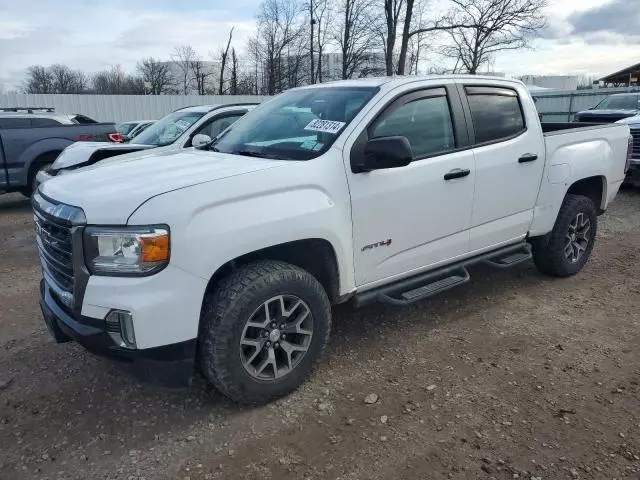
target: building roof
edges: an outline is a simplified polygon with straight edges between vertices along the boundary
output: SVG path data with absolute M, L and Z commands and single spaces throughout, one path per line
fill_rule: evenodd
M 636 64 L 609 75 L 602 78 L 598 80 L 607 83 L 640 83 L 640 63 Z

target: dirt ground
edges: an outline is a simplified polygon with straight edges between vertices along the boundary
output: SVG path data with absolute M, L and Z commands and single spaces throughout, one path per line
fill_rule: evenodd
M 570 279 L 545 278 L 531 264 L 502 272 L 481 267 L 472 269 L 473 283 L 403 310 L 378 305 L 359 310 L 347 305 L 334 309 L 334 326 L 326 358 L 303 388 L 287 398 L 260 408 L 240 407 L 229 402 L 198 380 L 187 390 L 166 390 L 137 383 L 129 374 L 108 360 L 92 356 L 75 343 L 56 345 L 46 331 L 38 307 L 39 268 L 28 201 L 17 195 L 0 196 L 0 479 L 342 479 L 600 479 L 640 478 L 640 191 L 625 190 L 600 220 L 599 242 L 584 272 Z M 379 397 L 373 405 L 363 401 L 370 393 Z

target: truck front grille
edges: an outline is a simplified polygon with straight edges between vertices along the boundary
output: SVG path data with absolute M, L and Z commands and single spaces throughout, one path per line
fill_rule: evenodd
M 631 129 L 631 133 L 633 137 L 633 144 L 632 157 L 635 159 L 640 159 L 640 129 Z
M 71 231 L 69 227 L 57 223 L 47 218 L 41 213 L 34 209 L 34 218 L 37 237 L 38 249 L 42 266 L 45 271 L 56 283 L 63 290 L 73 294 L 74 277 L 72 255 L 72 240 Z
M 81 237 L 86 220 L 84 213 L 80 208 L 60 203 L 45 196 L 38 190 L 33 194 L 32 201 L 38 251 L 44 276 L 57 298 L 61 299 L 66 307 L 74 308 L 76 301 L 83 297 L 88 276 L 80 261 L 75 263 L 73 259 L 82 257 L 81 244 L 77 237 Z M 79 251 L 74 251 L 77 244 Z M 75 266 L 78 262 L 81 266 Z

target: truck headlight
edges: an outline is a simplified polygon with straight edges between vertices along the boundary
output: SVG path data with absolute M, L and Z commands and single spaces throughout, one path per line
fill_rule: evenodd
M 163 269 L 169 263 L 170 251 L 169 230 L 168 226 L 156 226 L 142 227 L 137 226 L 133 227 L 87 227 L 84 232 L 84 251 L 86 264 L 91 274 L 111 276 L 145 276 L 154 274 Z

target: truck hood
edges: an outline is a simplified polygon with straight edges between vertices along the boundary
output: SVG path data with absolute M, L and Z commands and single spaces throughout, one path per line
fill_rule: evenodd
M 127 153 L 143 151 L 152 148 L 156 147 L 152 145 L 146 145 L 119 143 L 95 142 L 76 142 L 64 149 L 52 165 L 52 170 L 55 171 L 72 168 L 76 168 L 87 165 L 91 163 L 92 158 L 100 157 L 104 158 Z M 101 158 L 94 160 L 97 162 Z
M 625 118 L 634 116 L 638 114 L 638 110 L 623 110 L 601 109 L 596 110 L 587 110 L 578 112 L 575 116 L 583 122 L 588 121 L 610 123 L 612 123 Z
M 640 125 L 640 115 L 633 115 L 635 116 L 625 118 L 617 121 L 616 123 L 622 123 L 631 125 L 635 124 Z
M 192 149 L 187 150 L 159 152 L 155 150 L 140 158 L 127 155 L 64 175 L 55 177 L 39 186 L 41 193 L 56 201 L 82 208 L 89 224 L 126 224 L 128 218 L 143 202 L 157 195 L 191 186 L 266 169 L 281 167 L 292 163 L 287 161 L 256 158 Z

